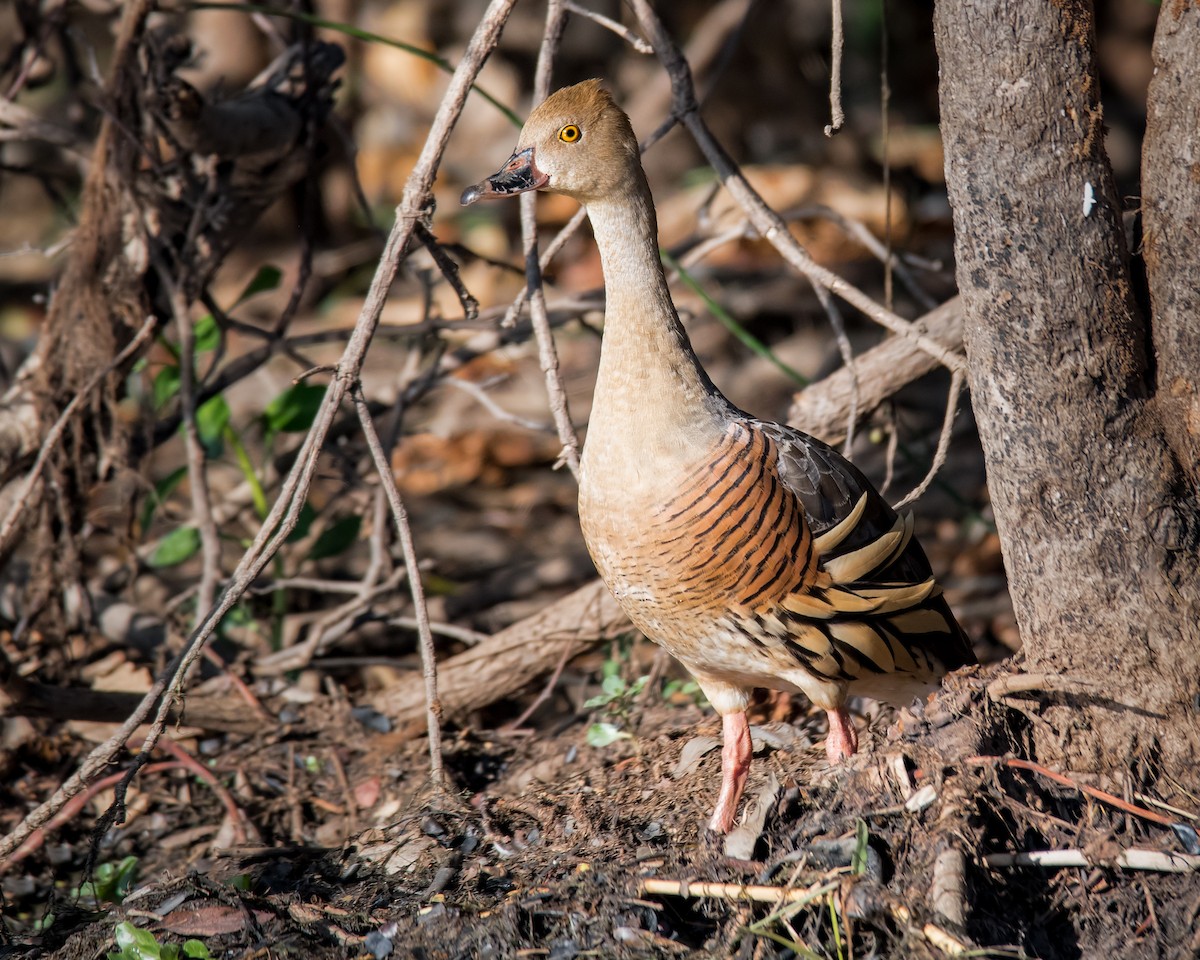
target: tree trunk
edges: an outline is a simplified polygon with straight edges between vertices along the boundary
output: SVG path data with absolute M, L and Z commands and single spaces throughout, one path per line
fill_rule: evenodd
M 1143 249 L 1151 291 L 1153 335 L 1158 364 L 1157 377 L 1164 425 L 1176 454 L 1195 479 L 1200 473 L 1200 286 L 1196 281 L 1200 275 L 1200 5 L 1173 1 L 1162 6 L 1153 52 L 1155 74 L 1150 86 L 1143 160 Z
M 972 397 L 987 463 L 990 491 L 1029 669 L 1093 681 L 1098 696 L 1048 703 L 1034 732 L 1041 757 L 1079 769 L 1120 769 L 1141 759 L 1194 763 L 1199 729 L 1193 699 L 1200 688 L 1200 535 L 1194 431 L 1189 446 L 1167 422 L 1173 405 L 1195 402 L 1195 303 L 1160 329 L 1157 324 L 1184 287 L 1195 298 L 1197 183 L 1179 184 L 1195 171 L 1197 96 L 1160 74 L 1155 96 L 1191 122 L 1193 152 L 1186 167 L 1163 127 L 1174 119 L 1150 125 L 1146 157 L 1166 152 L 1145 208 L 1156 212 L 1155 325 L 1139 313 L 1132 294 L 1120 204 L 1104 148 L 1091 5 L 1085 2 L 939 0 L 935 14 L 948 190 L 954 216 L 958 281 L 963 300 Z M 1190 19 L 1191 41 L 1167 42 L 1161 25 L 1157 56 L 1176 60 L 1176 75 L 1195 74 L 1195 8 L 1175 19 Z

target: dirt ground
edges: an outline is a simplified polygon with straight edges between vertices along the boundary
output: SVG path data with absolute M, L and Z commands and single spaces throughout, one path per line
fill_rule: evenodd
M 1193 876 L 1119 870 L 1111 860 L 1122 848 L 1178 849 L 1170 832 L 1000 760 L 1023 746 L 1027 724 L 1021 712 L 990 704 L 983 687 L 995 669 L 960 679 L 921 715 L 873 717 L 869 748 L 845 767 L 831 770 L 820 749 L 820 721 L 783 703 L 761 702 L 755 719 L 756 759 L 747 795 L 762 804 L 765 822 L 739 834 L 733 855 L 703 825 L 719 780 L 718 723 L 693 703 L 653 703 L 633 708 L 632 737 L 603 748 L 588 746 L 581 722 L 559 722 L 555 729 L 462 730 L 445 744 L 449 789 L 432 790 L 422 743 L 370 733 L 346 701 L 320 699 L 261 735 L 198 746 L 240 810 L 248 837 L 213 850 L 232 823 L 218 796 L 189 772 L 145 772 L 128 798 L 129 822 L 105 834 L 94 854 L 101 864 L 137 857 L 136 878 L 121 904 L 99 902 L 72 889 L 91 841 L 85 818 L 67 825 L 3 879 L 11 953 L 89 959 L 112 949 L 115 920 L 152 930 L 163 944 L 198 937 L 214 956 L 269 957 L 862 957 L 1023 956 L 1048 958 L 1192 956 L 1200 891 Z M 1080 849 L 1095 866 L 1055 870 L 985 865 L 990 853 Z M 706 896 L 705 882 L 732 888 L 817 892 L 793 907 Z M 5 776 L 25 789 L 52 788 L 55 767 L 23 750 Z M 66 736 L 38 741 L 35 749 L 69 756 L 73 745 Z M 13 934 L 48 911 L 55 920 L 42 935 Z M 674 895 L 646 890 L 654 880 L 676 884 Z

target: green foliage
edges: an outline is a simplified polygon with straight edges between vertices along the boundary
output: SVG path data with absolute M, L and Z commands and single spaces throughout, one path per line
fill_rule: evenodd
M 108 903 L 118 903 L 122 902 L 132 886 L 136 877 L 138 857 L 129 856 L 116 863 L 108 862 L 101 864 L 96 868 L 92 879 L 82 884 L 74 893 L 78 898 L 94 898 L 97 902 Z
M 318 536 L 309 553 L 309 560 L 319 560 L 339 555 L 349 549 L 357 540 L 361 529 L 362 519 L 360 515 L 355 514 L 341 518 L 328 527 Z
M 282 271 L 274 265 L 267 264 L 260 267 L 255 275 L 243 290 L 234 305 L 236 307 L 260 293 L 271 291 L 279 287 L 282 277 Z
M 796 939 L 790 920 L 795 915 L 811 907 L 827 904 L 830 910 L 835 910 L 835 902 L 832 895 L 839 887 L 841 881 L 833 881 L 808 890 L 800 897 L 774 910 L 766 916 L 746 927 L 747 933 L 770 940 L 791 950 L 802 960 L 825 960 L 828 954 L 819 953 Z M 844 956 L 839 924 L 834 914 L 834 953 L 839 958 Z M 776 926 L 783 927 L 791 936 L 777 932 Z
M 326 392 L 325 386 L 301 383 L 288 388 L 268 404 L 262 415 L 263 421 L 268 435 L 286 432 L 305 432 L 311 427 Z
M 635 701 L 650 679 L 645 674 L 631 683 L 627 682 L 621 673 L 624 662 L 628 659 L 628 649 L 619 647 L 614 652 L 614 656 L 606 660 L 602 667 L 601 693 L 585 701 L 584 706 L 589 709 L 604 708 L 612 720 L 591 723 L 585 735 L 589 745 L 600 748 L 608 746 L 620 739 L 631 739 L 631 735 L 621 729 L 621 725 L 629 721 Z
M 151 568 L 164 568 L 174 566 L 185 562 L 197 553 L 201 546 L 200 535 L 197 528 L 191 525 L 177 528 L 164 536 L 160 541 L 147 562 Z
M 851 870 L 856 875 L 860 875 L 866 872 L 868 866 L 869 832 L 866 823 L 861 819 L 856 819 L 856 844 L 851 861 Z
M 670 701 L 677 697 L 689 698 L 700 707 L 708 702 L 698 683 L 693 679 L 676 679 L 669 680 L 664 684 L 661 695 L 664 701 Z
M 124 921 L 116 925 L 114 933 L 118 950 L 107 954 L 108 960 L 180 960 L 185 957 L 194 960 L 211 960 L 211 955 L 207 947 L 202 941 L 194 939 L 185 940 L 182 944 L 170 943 L 160 943 L 152 932 L 138 928 L 128 922 Z
M 223 396 L 216 395 L 196 409 L 196 427 L 199 440 L 209 458 L 219 457 L 223 451 L 222 439 L 230 420 L 231 412 L 227 402 Z
M 780 359 L 766 344 L 751 333 L 727 311 L 701 286 L 697 280 L 668 253 L 664 250 L 660 250 L 660 256 L 665 265 L 678 273 L 681 280 L 703 299 L 709 310 L 717 320 L 751 351 L 770 362 L 785 375 L 801 386 L 807 386 L 809 382 L 808 378 Z

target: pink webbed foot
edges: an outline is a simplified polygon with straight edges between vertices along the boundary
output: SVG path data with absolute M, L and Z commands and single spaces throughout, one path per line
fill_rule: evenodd
M 724 743 L 722 753 L 722 782 L 718 801 L 709 825 L 711 830 L 724 834 L 733 828 L 739 802 L 746 782 L 752 755 L 752 742 L 745 712 L 725 714 L 722 719 Z
M 858 742 L 857 733 L 847 711 L 843 707 L 836 710 L 827 711 L 829 730 L 826 742 L 826 752 L 830 763 L 837 763 L 857 752 Z

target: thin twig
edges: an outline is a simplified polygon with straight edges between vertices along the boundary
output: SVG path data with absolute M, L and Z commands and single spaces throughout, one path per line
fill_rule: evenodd
M 559 371 L 559 362 L 547 313 L 537 242 L 536 193 L 530 192 L 521 197 L 520 212 L 531 320 L 538 346 L 538 359 L 545 379 L 550 408 L 562 447 L 560 462 L 565 463 L 578 481 L 579 477 L 579 442 L 570 417 L 568 402 Z M 553 61 L 565 22 L 565 8 L 562 0 L 548 0 L 545 27 L 536 70 L 534 97 L 538 104 L 549 95 Z
M 1034 866 L 1049 869 L 1073 867 L 1114 866 L 1129 870 L 1148 871 L 1170 873 L 1191 873 L 1200 871 L 1200 856 L 1164 851 L 1130 848 L 1122 851 L 1115 859 L 1093 860 L 1077 849 L 1034 851 L 1011 854 L 1000 853 L 983 856 L 983 862 L 990 867 Z
M 966 759 L 967 763 L 986 765 L 997 764 L 1011 768 L 1033 772 L 1099 800 L 1124 812 L 1171 828 L 1176 822 L 1164 815 L 1139 807 L 1103 790 L 1084 784 L 1078 783 L 1069 777 L 1034 762 L 1017 758 L 1008 758 L 989 756 L 974 756 Z
M 359 616 L 379 597 L 394 591 L 407 576 L 407 568 L 399 567 L 392 571 L 388 577 L 380 582 L 370 585 L 365 581 L 357 585 L 352 599 L 317 616 L 305 640 L 254 661 L 252 671 L 258 676 L 272 676 L 303 668 L 348 632 L 358 620 Z
M 845 122 L 845 116 L 842 104 L 841 78 L 844 47 L 844 33 L 842 4 L 841 0 L 832 0 L 831 9 L 832 21 L 831 42 L 830 90 L 831 123 L 824 128 L 825 135 L 830 138 L 840 132 Z
M 646 878 L 641 881 L 640 890 L 641 894 L 674 896 L 686 899 L 701 898 L 712 898 L 736 901 L 748 901 L 768 903 L 802 903 L 811 902 L 834 890 L 839 886 L 838 882 L 821 883 L 802 890 L 765 885 Z
M 154 330 L 158 319 L 150 315 L 134 337 L 109 364 L 95 374 L 67 405 L 46 435 L 33 465 L 23 483 L 0 527 L 0 556 L 7 555 L 21 514 L 31 499 L 31 495 L 51 454 L 61 439 L 67 425 L 82 404 L 89 400 L 91 394 L 107 376 L 136 354 Z
M 441 746 L 441 708 L 437 692 L 437 664 L 423 588 L 408 515 L 396 485 L 393 472 L 376 430 L 360 385 L 356 384 L 351 393 L 351 398 L 356 410 L 381 483 L 388 501 L 403 551 L 411 594 L 413 599 L 425 685 L 428 736 L 431 763 L 430 780 L 439 787 L 445 784 Z
M 502 407 L 478 384 L 458 377 L 447 377 L 441 381 L 443 385 L 450 386 L 468 394 L 474 398 L 499 420 L 519 426 L 532 431 L 541 432 L 550 432 L 554 429 L 552 425 L 522 417 L 506 410 Z
M 453 624 L 430 622 L 428 626 L 432 633 L 458 640 L 468 645 L 472 646 L 490 639 L 490 635 Z M 418 629 L 418 623 L 416 618 L 398 616 L 390 618 L 388 624 L 406 629 Z
M 654 45 L 657 55 L 671 77 L 674 116 L 685 125 L 730 194 L 742 208 L 763 239 L 772 244 L 787 262 L 816 286 L 820 286 L 853 305 L 878 324 L 910 340 L 951 370 L 965 370 L 965 361 L 922 333 L 915 325 L 882 306 L 832 271 L 816 263 L 791 234 L 783 220 L 748 183 L 738 167 L 711 133 L 699 112 L 689 67 L 678 46 L 667 32 L 648 0 L 629 0 L 646 34 Z
M 653 54 L 653 47 L 622 24 L 602 14 L 584 7 L 570 0 L 565 0 L 563 7 L 569 12 L 589 19 L 620 37 L 628 43 L 638 52 L 644 54 Z
M 946 459 L 958 406 L 958 400 L 965 381 L 963 370 L 955 370 L 952 375 L 943 423 L 933 461 L 928 472 L 919 485 L 894 506 L 896 510 L 914 501 L 924 494 L 944 464 Z
M 206 456 L 200 440 L 196 419 L 196 384 L 194 332 L 182 292 L 173 282 L 165 265 L 159 263 L 159 278 L 168 292 L 168 299 L 179 339 L 180 398 L 184 429 L 184 443 L 187 471 L 194 518 L 201 542 L 201 574 L 196 594 L 197 617 L 211 607 L 220 573 L 221 542 L 213 516 L 206 466 Z
M 788 221 L 796 219 L 819 217 L 829 220 L 858 242 L 887 268 L 892 270 L 905 286 L 911 295 L 926 312 L 936 308 L 938 302 L 923 289 L 902 259 L 876 238 L 869 228 L 860 221 L 823 204 L 810 204 L 782 213 L 783 218 Z
M 503 732 L 514 732 L 520 729 L 523 725 L 550 696 L 558 681 L 572 652 L 570 647 L 564 646 L 563 652 L 550 677 L 537 696 L 523 712 L 515 719 L 502 728 Z

